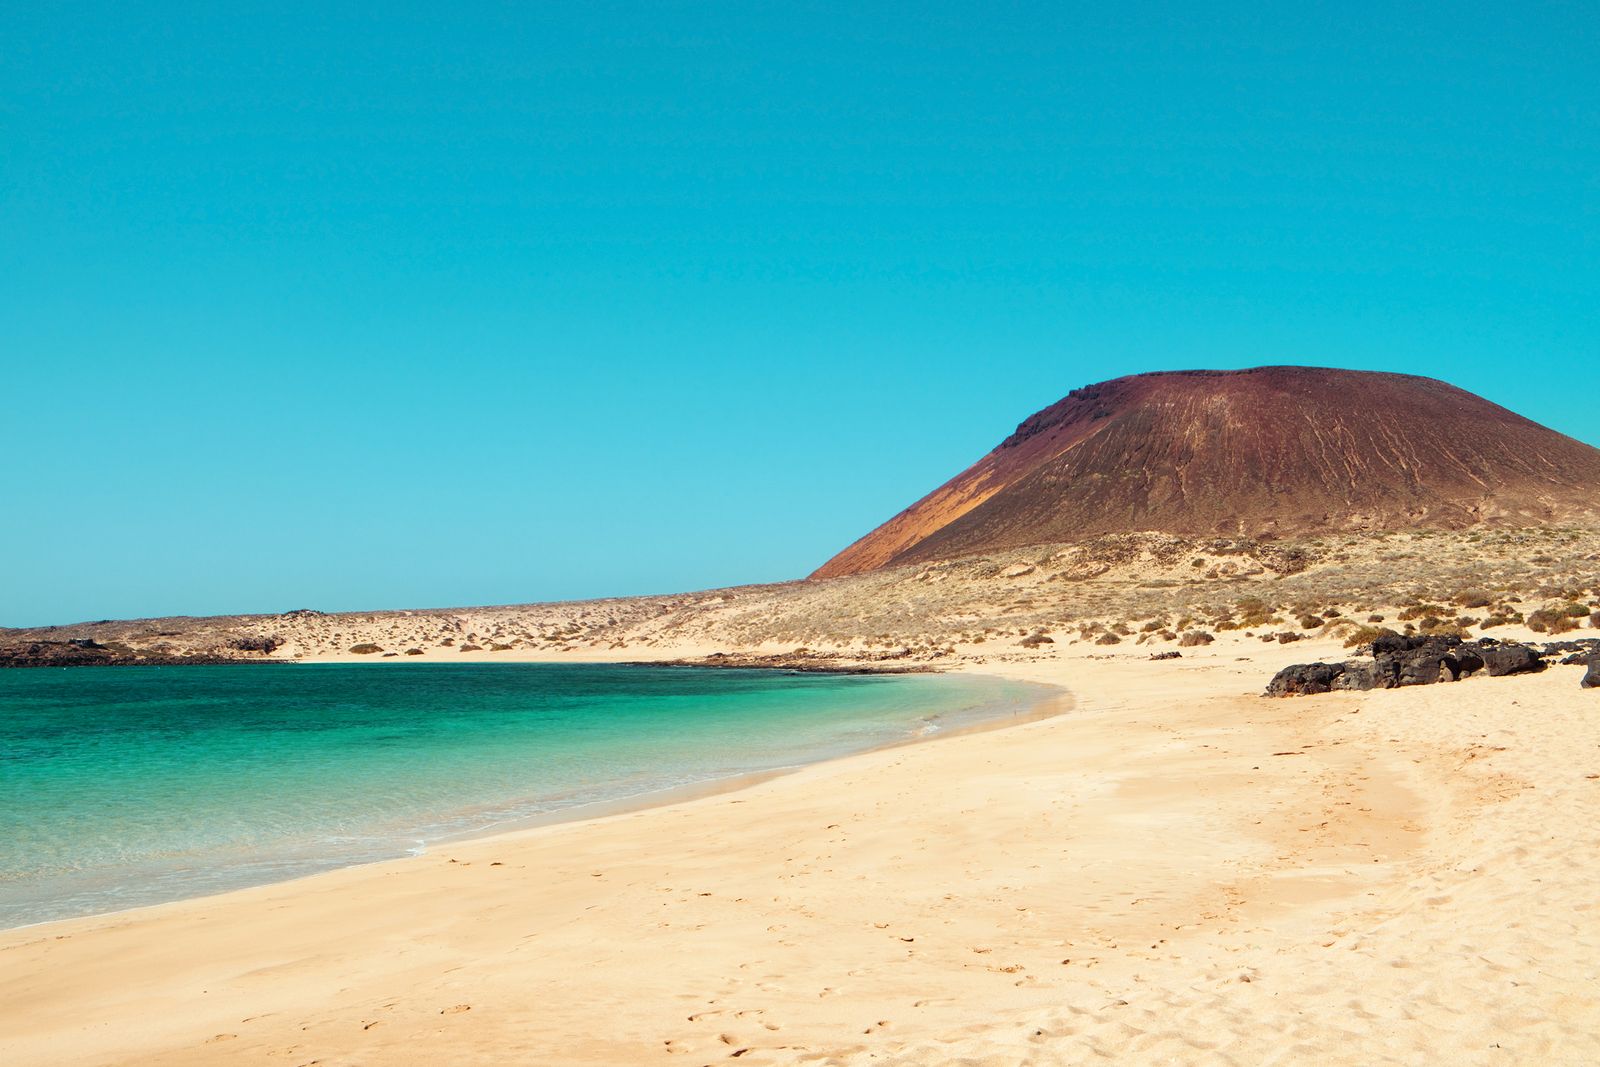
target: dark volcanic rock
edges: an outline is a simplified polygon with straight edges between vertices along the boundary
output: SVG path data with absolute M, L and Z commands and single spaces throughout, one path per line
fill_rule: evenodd
M 1600 688 L 1600 648 L 1591 653 L 1588 662 L 1587 670 L 1580 683 L 1583 688 Z
M 1462 643 L 1458 637 L 1408 636 L 1390 633 L 1380 636 L 1371 644 L 1379 673 L 1392 679 L 1395 686 L 1432 684 L 1441 681 L 1455 681 L 1462 673 L 1462 661 L 1458 658 L 1457 647 Z M 1475 655 L 1471 661 L 1480 662 Z
M 283 645 L 283 641 L 277 635 L 263 637 L 249 636 L 236 639 L 230 644 L 232 648 L 242 651 L 270 654 Z
M 653 662 L 653 666 L 685 666 L 742 669 L 772 669 L 792 672 L 833 674 L 926 673 L 936 669 L 925 662 L 894 662 L 913 660 L 917 653 L 907 648 L 895 651 L 862 652 L 847 658 L 808 650 L 771 654 L 715 652 L 703 658 Z M 922 654 L 932 657 L 946 655 L 942 650 L 927 650 Z
M 1535 651 L 1527 646 L 1509 642 L 1486 645 L 1480 642 L 1473 647 L 1484 663 L 1489 676 L 1494 677 L 1542 671 L 1545 665 Z
M 1464 644 L 1455 649 L 1453 654 L 1456 660 L 1458 678 L 1470 676 L 1486 669 L 1486 664 L 1480 652 L 1475 646 Z
M 1395 684 L 1400 687 L 1431 684 L 1447 679 L 1454 680 L 1455 676 L 1449 667 L 1453 662 L 1447 648 L 1435 645 L 1425 646 L 1376 658 L 1380 667 L 1392 666 L 1395 676 Z
M 1345 670 L 1345 664 L 1315 663 L 1292 665 L 1281 670 L 1271 679 L 1266 691 L 1267 696 L 1287 696 L 1319 694 L 1329 692 Z
M 0 646 L 0 668 L 94 666 L 209 665 L 276 661 L 230 655 L 200 653 L 184 655 L 175 655 L 147 652 L 116 645 L 103 645 L 91 640 L 80 639 L 67 641 L 28 641 Z
M 1386 666 L 1374 662 L 1362 661 L 1346 661 L 1343 671 L 1332 681 L 1332 689 L 1340 690 L 1363 691 L 1384 688 L 1393 688 L 1396 684 L 1396 674 Z
M 15 645 L 0 647 L 0 666 L 12 667 L 105 665 L 118 661 L 118 653 L 94 641 L 33 641 Z
M 1600 648 L 1600 639 L 1584 638 L 1585 639 L 1569 640 L 1543 643 L 1538 654 L 1546 658 L 1562 655 L 1567 656 L 1559 662 L 1565 664 L 1586 663 L 1589 655 Z
M 1451 682 L 1482 672 L 1494 677 L 1544 670 L 1544 663 L 1536 649 L 1513 642 L 1499 642 L 1489 638 L 1467 643 L 1454 636 L 1403 635 L 1389 632 L 1373 641 L 1374 660 L 1354 660 L 1339 664 L 1316 663 L 1292 665 L 1281 670 L 1269 683 L 1266 696 L 1308 695 L 1336 690 L 1366 690 Z M 1593 684 L 1600 685 L 1600 673 L 1591 660 L 1590 675 L 1597 675 Z M 1600 647 L 1590 655 L 1600 656 Z

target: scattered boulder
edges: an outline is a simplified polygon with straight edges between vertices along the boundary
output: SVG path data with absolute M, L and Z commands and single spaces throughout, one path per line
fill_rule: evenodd
M 1487 638 L 1468 643 L 1453 635 L 1404 635 L 1386 631 L 1372 640 L 1373 660 L 1354 660 L 1339 664 L 1318 663 L 1290 665 L 1277 673 L 1267 687 L 1266 696 L 1308 695 L 1336 690 L 1360 691 L 1451 682 L 1482 672 L 1494 677 L 1541 671 L 1545 666 L 1542 656 L 1561 651 L 1547 647 L 1543 652 L 1514 642 L 1500 642 Z M 1596 685 L 1600 685 L 1600 671 L 1589 658 Z M 1596 647 L 1589 655 L 1600 656 L 1600 647 Z
M 1396 685 L 1395 673 L 1385 666 L 1373 661 L 1348 661 L 1343 664 L 1343 671 L 1330 683 L 1333 690 L 1361 691 L 1392 688 Z
M 1545 665 L 1536 652 L 1530 647 L 1511 642 L 1497 643 L 1493 645 L 1485 645 L 1480 642 L 1477 650 L 1483 661 L 1488 675 L 1494 677 L 1542 671 Z
M 1444 680 L 1454 681 L 1459 675 L 1459 669 L 1451 650 L 1460 643 L 1458 638 L 1427 636 L 1406 636 L 1389 631 L 1376 636 L 1371 643 L 1378 676 L 1392 680 L 1392 686 L 1405 686 L 1431 684 Z
M 1586 662 L 1589 653 L 1600 647 L 1600 642 L 1592 638 L 1578 639 L 1544 643 L 1539 654 L 1545 657 L 1570 653 L 1578 656 L 1578 662 Z
M 1345 672 L 1344 664 L 1317 663 L 1291 665 L 1279 671 L 1272 679 L 1267 687 L 1266 696 L 1287 696 L 1321 694 L 1331 691 L 1335 682 Z
M 1580 685 L 1584 688 L 1600 688 L 1600 648 L 1591 653 L 1588 661 L 1586 673 L 1581 680 Z
M 1486 669 L 1486 663 L 1477 647 L 1472 645 L 1464 644 L 1455 649 L 1454 655 L 1457 667 L 1456 678 L 1468 677 Z
M 1181 658 L 1181 653 L 1175 650 L 1170 650 L 1151 654 L 1150 660 L 1154 661 L 1167 660 Z

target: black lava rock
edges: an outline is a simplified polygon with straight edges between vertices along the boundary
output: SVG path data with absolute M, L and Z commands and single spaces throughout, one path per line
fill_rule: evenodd
M 1504 641 L 1493 646 L 1477 645 L 1475 649 L 1483 661 L 1489 676 L 1494 677 L 1542 671 L 1545 667 L 1544 662 L 1531 647 Z
M 1266 692 L 1268 696 L 1310 695 L 1329 692 L 1333 687 L 1333 682 L 1342 675 L 1345 669 L 1345 664 L 1318 663 L 1290 665 L 1278 672 L 1269 683 Z

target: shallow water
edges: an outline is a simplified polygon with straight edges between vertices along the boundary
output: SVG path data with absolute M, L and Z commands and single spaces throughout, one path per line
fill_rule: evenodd
M 0 671 L 0 928 L 177 899 L 422 851 L 431 843 L 514 827 L 572 808 L 815 761 L 1027 711 L 1046 691 L 1024 683 L 958 676 L 865 676 L 615 665 L 481 664 L 350 664 Z

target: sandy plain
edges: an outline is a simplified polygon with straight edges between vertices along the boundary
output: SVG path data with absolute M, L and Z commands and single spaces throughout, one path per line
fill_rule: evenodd
M 1578 688 L 1580 668 L 1411 689 L 1269 701 L 1256 695 L 1278 665 L 1346 655 L 1332 639 L 1277 646 L 1229 632 L 1177 659 L 1150 662 L 1148 648 L 1059 646 L 983 663 L 966 647 L 966 668 L 1064 686 L 1072 707 L 1049 719 L 845 758 L 721 795 L 456 845 L 433 854 L 208 898 L 0 933 L 0 1061 L 9 1064 L 593 1064 L 750 1062 L 823 1064 L 1288 1063 L 1595 1063 L 1600 1049 L 1600 693 Z

